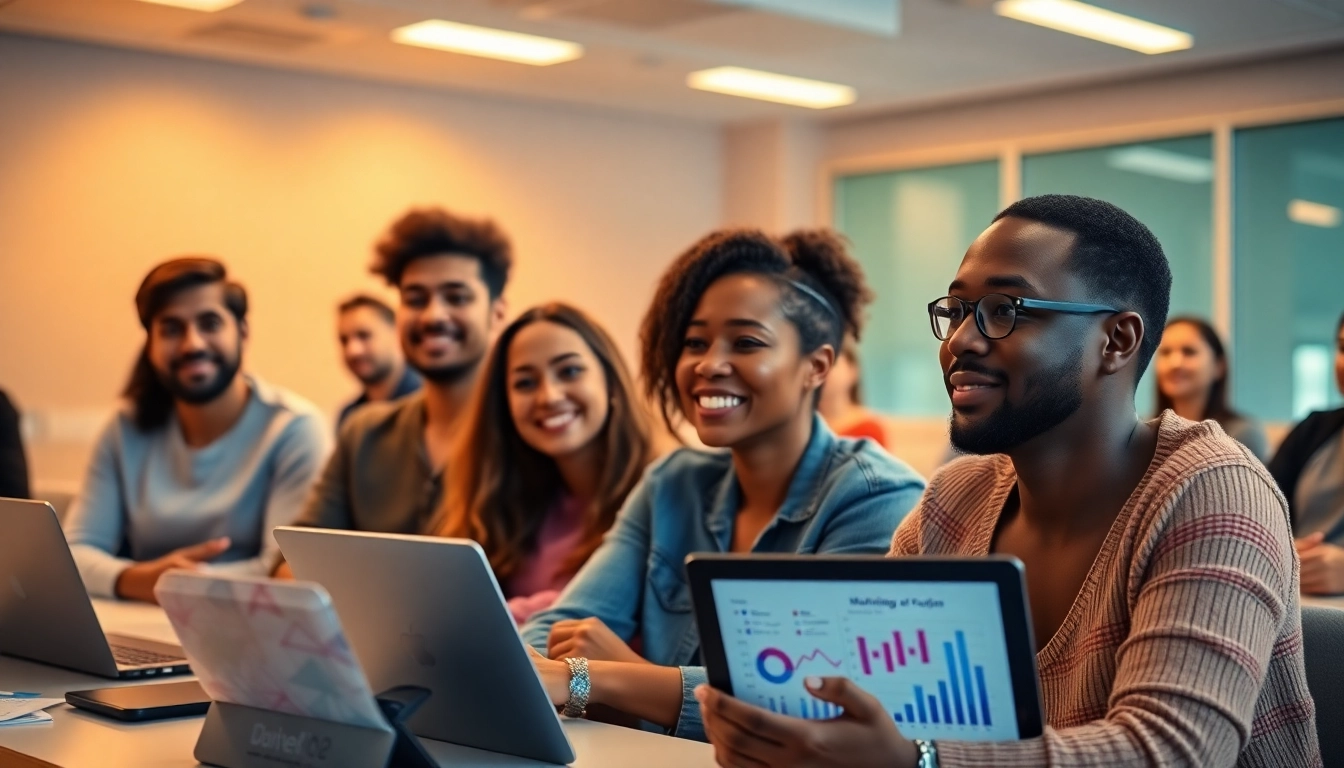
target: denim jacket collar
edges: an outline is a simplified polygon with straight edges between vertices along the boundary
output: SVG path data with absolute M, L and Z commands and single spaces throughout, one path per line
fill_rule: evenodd
M 791 480 L 784 502 L 776 515 L 776 519 L 788 522 L 800 522 L 808 519 L 816 513 L 815 497 L 820 490 L 820 482 L 827 476 L 837 438 L 819 414 L 814 412 L 811 436 Z M 705 522 L 708 530 L 721 543 L 725 541 L 725 533 L 731 531 L 740 504 L 741 494 L 735 471 L 730 470 L 714 491 L 711 506 Z

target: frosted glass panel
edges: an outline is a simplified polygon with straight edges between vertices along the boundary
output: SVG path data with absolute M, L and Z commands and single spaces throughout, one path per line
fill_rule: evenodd
M 1344 118 L 1236 131 L 1234 138 L 1234 353 L 1241 364 L 1234 367 L 1233 382 L 1239 406 L 1262 418 L 1277 421 L 1295 420 L 1311 410 L 1338 406 L 1340 397 L 1333 379 L 1333 358 L 1337 323 L 1344 306 L 1344 170 Z
M 1024 197 L 1050 193 L 1083 195 L 1111 202 L 1146 224 L 1160 241 L 1169 260 L 1173 276 L 1171 315 L 1212 316 L 1213 159 L 1211 135 L 1196 136 L 1047 154 L 1024 156 L 1022 163 Z M 1137 407 L 1140 414 L 1149 414 L 1156 406 L 1152 364 L 1137 389 Z
M 926 307 L 929 302 L 946 294 L 966 249 L 999 210 L 999 171 L 995 161 L 846 177 L 836 181 L 835 225 L 850 238 L 876 295 L 861 348 L 864 396 L 869 406 L 888 413 L 916 416 L 943 416 L 950 410 L 938 360 L 938 342 L 931 333 Z

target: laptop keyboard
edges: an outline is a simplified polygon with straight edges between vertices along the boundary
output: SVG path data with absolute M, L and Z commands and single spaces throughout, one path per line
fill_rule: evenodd
M 112 644 L 111 648 L 115 660 L 119 665 L 128 666 L 140 666 L 158 664 L 169 664 L 184 661 L 181 655 L 161 653 L 138 648 Z

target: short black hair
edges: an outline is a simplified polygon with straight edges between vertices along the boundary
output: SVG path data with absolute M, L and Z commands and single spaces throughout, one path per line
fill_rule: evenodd
M 398 286 L 407 265 L 418 258 L 448 255 L 474 258 L 479 262 L 481 276 L 488 289 L 491 299 L 499 298 L 506 286 L 513 261 L 512 248 L 508 237 L 493 220 L 460 217 L 441 208 L 416 208 L 410 210 L 392 224 L 377 246 L 371 272 L 381 276 L 392 286 Z
M 1068 264 L 1097 300 L 1103 300 L 1124 311 L 1135 311 L 1142 318 L 1144 329 L 1135 384 L 1144 373 L 1159 345 L 1169 310 L 1172 277 L 1169 264 L 1159 241 L 1143 223 L 1113 204 L 1097 199 L 1072 195 L 1049 194 L 1023 199 L 1007 207 L 994 218 L 996 222 L 1009 216 L 1038 222 L 1074 233 L 1077 238 Z
M 392 307 L 385 302 L 369 294 L 360 293 L 353 296 L 340 303 L 338 307 L 338 314 L 343 315 L 356 309 L 365 308 L 372 310 L 389 325 L 395 325 L 395 312 Z

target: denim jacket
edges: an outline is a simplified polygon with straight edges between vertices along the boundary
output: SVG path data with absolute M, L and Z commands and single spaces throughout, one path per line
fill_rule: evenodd
M 706 680 L 705 670 L 698 665 L 700 648 L 683 561 L 692 552 L 728 552 L 741 499 L 730 454 L 681 449 L 651 467 L 631 494 L 604 541 L 551 607 L 534 615 L 521 629 L 523 640 L 544 653 L 552 624 L 566 619 L 599 618 L 627 643 L 639 636 L 644 657 L 653 664 L 681 667 L 684 699 L 674 736 L 704 740 L 704 729 L 693 689 Z M 838 438 L 818 415 L 814 417 L 813 432 L 792 479 L 784 503 L 750 549 L 756 553 L 884 554 L 895 529 L 920 498 L 925 484 L 920 475 L 870 441 Z

